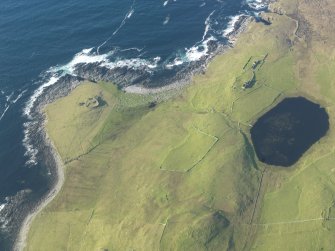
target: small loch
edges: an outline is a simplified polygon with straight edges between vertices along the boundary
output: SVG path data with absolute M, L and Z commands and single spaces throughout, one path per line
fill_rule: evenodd
M 292 98 L 286 98 L 273 108 L 258 119 L 252 127 L 250 132 L 253 145 L 257 156 L 260 161 L 267 164 L 277 166 L 288 167 L 296 163 L 308 149 L 325 135 L 329 129 L 329 117 L 325 108 L 303 97 L 294 97 Z

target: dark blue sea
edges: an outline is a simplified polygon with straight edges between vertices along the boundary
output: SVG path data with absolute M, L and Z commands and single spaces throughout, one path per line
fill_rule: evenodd
M 122 88 L 131 85 L 154 87 L 180 81 L 184 77 L 205 64 L 222 46 L 230 44 L 231 35 L 237 27 L 241 19 L 247 16 L 257 16 L 259 12 L 267 9 L 261 0 L 153 0 L 69 0 L 65 1 L 53 0 L 0 0 L 0 251 L 12 250 L 17 231 L 25 216 L 41 198 L 47 194 L 53 183 L 52 167 L 39 154 L 39 149 L 44 148 L 33 140 L 35 131 L 31 129 L 35 123 L 32 111 L 39 97 L 48 86 L 57 85 L 64 76 L 82 77 L 95 80 L 106 79 L 113 81 Z

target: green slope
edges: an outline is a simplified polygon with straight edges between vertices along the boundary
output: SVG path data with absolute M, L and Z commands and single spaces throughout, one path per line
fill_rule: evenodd
M 194 77 L 192 84 L 177 94 L 143 95 L 128 94 L 118 90 L 110 83 L 85 83 L 78 87 L 68 96 L 58 100 L 46 108 L 48 118 L 47 129 L 65 164 L 66 180 L 61 192 L 36 218 L 29 233 L 26 251 L 58 250 L 279 250 L 332 250 L 335 244 L 335 205 L 334 201 L 335 185 L 333 114 L 335 55 L 332 48 L 335 38 L 325 20 L 332 17 L 325 14 L 323 21 L 318 18 L 325 7 L 332 14 L 332 2 L 323 0 L 323 8 L 316 1 L 304 2 L 283 0 L 273 4 L 274 13 L 265 14 L 273 23 L 268 27 L 260 23 L 252 23 L 240 37 L 234 48 L 214 59 L 205 74 Z M 292 167 L 288 169 L 265 166 L 256 159 L 249 137 L 250 126 L 258 117 L 285 97 L 303 95 L 326 106 L 330 116 L 331 129 L 327 135 L 317 143 Z M 149 108 L 149 103 L 160 99 L 157 107 Z M 247 81 L 252 81 L 251 88 L 243 88 Z M 302 20 L 308 21 L 309 26 L 303 25 Z M 168 101 L 163 95 L 172 96 Z M 255 68 L 254 63 L 260 61 Z

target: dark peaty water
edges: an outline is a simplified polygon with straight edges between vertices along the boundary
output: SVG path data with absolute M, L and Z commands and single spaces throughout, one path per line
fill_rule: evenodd
M 271 165 L 287 167 L 292 165 L 297 162 L 302 155 L 315 143 L 326 134 L 329 128 L 329 118 L 326 110 L 319 105 L 308 100 L 302 97 L 297 97 L 293 98 L 286 98 L 275 107 L 258 119 L 251 129 L 251 136 L 254 147 L 259 160 L 267 164 Z

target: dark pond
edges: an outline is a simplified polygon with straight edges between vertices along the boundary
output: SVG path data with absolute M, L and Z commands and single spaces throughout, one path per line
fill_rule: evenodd
M 285 99 L 272 109 L 259 118 L 251 129 L 251 137 L 258 159 L 266 164 L 287 167 L 292 165 L 316 142 L 325 135 L 329 128 L 329 118 L 326 110 L 319 105 L 308 100 L 302 97 L 296 97 Z

